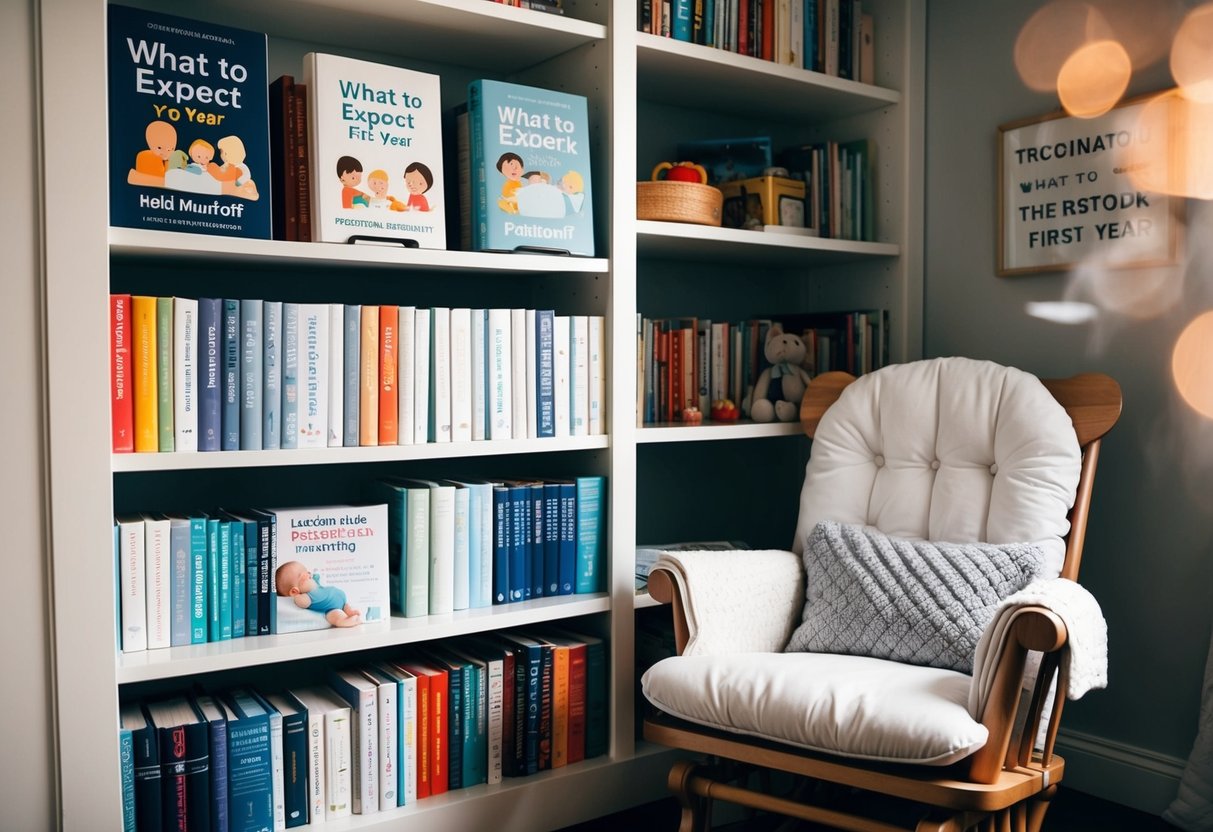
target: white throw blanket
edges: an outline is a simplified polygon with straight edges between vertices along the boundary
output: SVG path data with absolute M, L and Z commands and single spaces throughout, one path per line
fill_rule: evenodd
M 1107 627 L 1098 603 L 1087 590 L 1075 582 L 1060 577 L 1033 583 L 1003 600 L 979 641 L 974 658 L 973 680 L 969 700 L 969 710 L 974 719 L 980 720 L 989 698 L 999 660 L 1013 623 L 1026 607 L 1039 606 L 1049 609 L 1061 618 L 1067 629 L 1067 644 L 1061 655 L 1063 666 L 1068 665 L 1069 679 L 1066 694 L 1069 699 L 1078 699 L 1090 690 L 1106 687 L 1108 654 Z
M 689 636 L 683 655 L 699 655 L 744 652 L 781 652 L 800 616 L 796 614 L 805 599 L 801 559 L 790 552 L 775 550 L 737 550 L 733 551 L 667 551 L 659 555 L 652 569 L 665 569 L 671 574 L 684 600 Z

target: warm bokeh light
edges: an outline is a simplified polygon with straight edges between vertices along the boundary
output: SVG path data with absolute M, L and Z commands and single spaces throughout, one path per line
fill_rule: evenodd
M 1190 11 L 1184 19 L 1175 36 L 1171 51 L 1170 63 L 1172 75 L 1186 99 L 1199 102 L 1213 102 L 1213 3 L 1208 3 Z
M 1082 118 L 1092 118 L 1102 115 L 1112 109 L 1126 90 L 1132 73 L 1132 65 L 1127 52 L 1121 44 L 1112 40 L 1102 40 L 1086 44 L 1078 49 L 1064 62 L 1058 75 L 1057 88 L 1062 107 L 1071 115 Z
M 1192 101 L 1176 90 L 1171 90 L 1156 97 L 1143 107 L 1136 128 L 1137 135 L 1153 137 L 1151 141 L 1135 142 L 1126 156 L 1130 178 L 1136 187 L 1142 190 L 1198 199 L 1213 199 L 1213 155 L 1208 151 L 1213 145 L 1213 102 Z
M 1151 0 L 1147 3 L 1140 0 L 1091 0 L 1093 4 L 1111 27 L 1114 39 L 1123 45 L 1131 61 L 1134 70 L 1139 71 L 1148 67 L 1166 56 L 1171 46 L 1172 35 L 1182 16 L 1182 6 L 1179 0 Z
M 1082 282 L 1086 293 L 1101 308 L 1109 312 L 1135 319 L 1148 319 L 1158 317 L 1174 307 L 1180 299 L 1183 286 L 1183 277 L 1178 268 L 1170 267 L 1122 269 L 1092 265 L 1081 268 L 1079 278 Z
M 1178 391 L 1186 403 L 1203 416 L 1213 419 L 1213 311 L 1207 311 L 1196 318 L 1183 330 L 1176 342 L 1172 357 L 1172 373 Z
M 1113 28 L 1094 5 L 1076 0 L 1056 0 L 1041 8 L 1030 17 L 1021 30 L 1014 47 L 1014 59 L 1016 68 L 1028 88 L 1043 92 L 1055 91 L 1062 67 L 1071 56 L 1083 46 L 1092 42 L 1115 39 Z

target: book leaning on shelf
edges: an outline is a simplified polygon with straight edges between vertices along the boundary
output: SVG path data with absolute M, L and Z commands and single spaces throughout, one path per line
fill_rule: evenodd
M 110 223 L 116 226 L 266 239 L 270 237 L 270 163 L 267 91 L 267 47 L 265 34 L 110 4 L 107 31 L 108 46 Z

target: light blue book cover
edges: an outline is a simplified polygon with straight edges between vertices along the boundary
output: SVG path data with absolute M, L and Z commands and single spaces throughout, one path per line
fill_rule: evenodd
M 296 449 L 298 444 L 299 368 L 298 303 L 284 302 L 282 306 L 282 328 L 281 415 L 281 439 L 280 448 L 285 449 Z
M 247 544 L 246 539 L 245 523 L 238 518 L 229 522 L 231 541 L 231 592 L 232 638 L 242 638 L 246 633 L 246 606 L 247 602 L 246 573 Z
M 209 643 L 221 640 L 220 623 L 220 522 L 218 517 L 208 517 L 206 521 L 207 527 L 207 572 L 208 616 L 207 639 Z
M 230 640 L 232 636 L 232 554 L 231 525 L 228 521 L 221 519 L 217 521 L 218 526 L 219 554 L 218 560 L 219 574 L 218 590 L 219 596 L 219 640 Z
M 263 304 L 263 367 L 262 390 L 262 449 L 276 450 L 281 447 L 282 355 L 283 302 L 266 300 Z
M 241 409 L 240 386 L 240 301 L 233 299 L 223 299 L 223 336 L 221 410 L 222 450 L 240 450 L 240 427 Z
M 602 533 L 605 504 L 605 478 L 600 476 L 576 477 L 576 580 L 574 589 L 577 594 L 600 592 L 606 588 L 602 570 Z
M 360 443 L 360 354 L 361 332 L 361 306 L 356 304 L 345 304 L 344 311 L 343 365 L 344 370 L 343 417 L 344 417 L 343 446 L 356 448 Z
M 240 450 L 262 450 L 262 392 L 264 359 L 263 352 L 263 305 L 261 300 L 240 300 Z
M 231 713 L 227 721 L 229 828 L 232 832 L 268 832 L 274 828 L 272 761 L 271 757 L 269 712 L 252 692 L 246 689 L 236 689 L 227 693 L 223 699 Z
M 175 646 L 191 644 L 191 564 L 190 521 L 184 518 L 170 518 L 170 645 Z
M 195 644 L 207 643 L 208 603 L 208 563 L 207 540 L 207 518 L 199 516 L 190 517 L 191 589 L 191 636 L 190 643 Z
M 554 388 L 555 378 L 554 310 L 536 310 L 536 381 L 537 437 L 546 438 L 555 436 Z
M 470 605 L 470 526 L 471 520 L 470 491 L 465 485 L 451 481 L 442 482 L 455 486 L 454 519 L 455 524 L 454 547 L 454 575 L 453 610 L 467 609 Z
M 590 256 L 595 254 L 592 183 L 587 104 L 584 96 L 490 80 L 475 80 L 469 85 L 468 103 L 474 250 L 543 250 Z
M 123 832 L 136 832 L 136 818 L 134 784 L 134 745 L 132 731 L 127 728 L 119 728 L 119 751 L 122 798 L 122 810 Z
M 483 486 L 473 483 L 460 483 L 468 492 L 468 514 L 467 529 L 468 551 L 468 607 L 473 608 L 487 606 L 487 599 L 484 600 L 481 580 L 483 556 L 481 537 Z

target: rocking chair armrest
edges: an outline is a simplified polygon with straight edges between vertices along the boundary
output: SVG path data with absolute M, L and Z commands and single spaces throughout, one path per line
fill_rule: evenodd
M 775 550 L 735 550 L 729 551 L 666 552 L 654 564 L 649 576 L 649 593 L 654 600 L 672 605 L 676 646 L 679 654 L 695 655 L 736 652 L 772 652 L 784 649 L 805 600 L 803 570 L 800 557 L 790 552 Z

